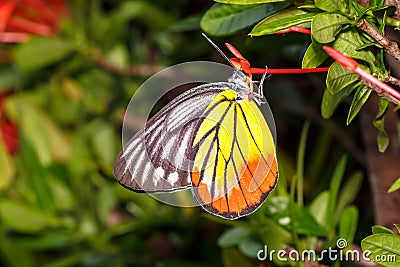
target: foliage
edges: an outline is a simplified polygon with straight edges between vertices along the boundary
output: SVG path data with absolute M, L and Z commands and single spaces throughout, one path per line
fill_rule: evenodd
M 151 196 L 133 194 L 116 183 L 112 173 L 114 161 L 120 149 L 120 137 L 121 117 L 133 92 L 144 79 L 140 75 L 131 77 L 124 72 L 131 65 L 152 65 L 159 69 L 161 64 L 171 65 L 174 61 L 166 61 L 177 51 L 171 48 L 182 44 L 176 32 L 164 30 L 176 21 L 176 14 L 169 8 L 163 6 L 163 1 L 152 3 L 141 1 L 119 3 L 94 1 L 69 1 L 69 15 L 60 21 L 58 33 L 50 36 L 41 36 L 27 32 L 29 39 L 18 44 L 1 44 L 2 65 L 0 66 L 1 124 L 11 122 L 18 127 L 19 148 L 16 152 L 8 150 L 9 139 L 0 142 L 0 265 L 5 266 L 152 266 L 156 260 L 165 266 L 194 264 L 196 256 L 191 257 L 192 251 L 215 246 L 207 240 L 199 242 L 199 233 L 206 232 L 212 237 L 218 230 L 218 226 L 207 223 L 198 224 L 199 212 L 186 209 L 181 210 L 157 203 Z M 201 261 L 213 265 L 218 259 L 211 253 Z M 161 51 L 158 56 L 152 51 Z
M 384 266 L 397 266 L 400 259 L 400 236 L 389 229 L 381 226 L 374 226 L 372 229 L 373 235 L 369 236 L 362 240 L 361 245 L 364 252 L 368 252 L 367 256 L 372 260 L 377 263 Z
M 247 1 L 239 0 L 237 1 L 216 1 L 230 5 L 215 4 L 203 17 L 201 26 L 204 31 L 214 35 L 226 35 L 249 26 L 259 21 L 252 29 L 248 35 L 253 36 L 261 36 L 273 34 L 293 26 L 299 26 L 311 29 L 311 42 L 303 57 L 302 68 L 314 68 L 319 66 L 327 60 L 328 56 L 322 49 L 322 45 L 329 45 L 346 54 L 362 62 L 363 68 L 383 80 L 389 77 L 388 69 L 383 60 L 383 53 L 379 52 L 374 55 L 369 48 L 374 47 L 382 49 L 380 45 L 364 32 L 359 29 L 360 21 L 367 20 L 383 34 L 385 25 L 398 26 L 399 22 L 388 18 L 395 10 L 393 6 L 385 5 L 383 1 L 371 1 L 370 6 L 365 7 L 355 1 L 339 1 L 317 0 L 297 4 L 291 1 Z M 337 64 L 333 62 L 326 78 L 326 86 L 321 111 L 324 118 L 330 118 L 340 103 L 354 91 L 353 100 L 348 112 L 347 125 L 354 119 L 370 96 L 371 91 L 358 79 L 356 74 L 349 72 Z M 389 139 L 384 128 L 384 119 L 388 106 L 388 101 L 381 101 L 376 119 L 373 124 L 379 131 L 377 139 L 379 150 L 383 152 L 387 148 Z M 254 10 L 268 10 L 262 19 L 257 19 L 262 15 L 261 11 L 255 16 L 243 16 L 242 12 L 250 7 Z M 222 26 L 230 24 L 230 28 Z M 214 12 L 217 8 L 219 12 Z
M 392 185 L 388 190 L 389 193 L 391 193 L 395 191 L 400 189 L 400 178 L 398 178 Z
M 387 80 L 389 76 L 388 68 L 384 62 L 382 46 L 370 36 L 360 29 L 363 20 L 368 22 L 383 35 L 385 26 L 399 26 L 399 21 L 389 18 L 395 10 L 394 6 L 384 5 L 384 1 L 370 1 L 369 6 L 362 6 L 358 1 L 332 1 L 320 0 L 300 2 L 284 1 L 216 0 L 226 5 L 216 4 L 204 15 L 202 22 L 202 29 L 210 34 L 221 35 L 231 34 L 234 29 L 242 29 L 254 23 L 255 17 L 241 17 L 238 11 L 236 17 L 232 10 L 242 10 L 251 5 L 253 9 L 264 7 L 269 10 L 269 14 L 265 16 L 250 30 L 248 35 L 254 37 L 274 34 L 294 26 L 299 26 L 311 29 L 311 42 L 304 54 L 302 61 L 302 68 L 314 68 L 320 66 L 328 59 L 328 55 L 322 50 L 322 45 L 328 45 L 361 62 L 362 68 L 383 80 Z M 355 73 L 349 72 L 336 62 L 330 66 L 326 79 L 326 89 L 322 98 L 321 113 L 324 118 L 331 118 L 338 107 L 349 95 L 353 94 L 353 98 L 348 112 L 346 124 L 350 124 L 359 113 L 371 94 L 371 89 L 366 86 Z M 321 214 L 318 221 L 326 232 L 321 234 L 327 238 L 328 242 L 333 240 L 335 235 L 336 222 L 339 222 L 339 227 L 355 227 L 340 233 L 354 233 L 358 214 L 355 207 L 345 208 L 342 203 L 337 207 L 335 202 L 340 182 L 340 178 L 343 173 L 343 161 L 337 165 L 335 173 L 331 180 L 330 190 L 322 193 L 316 197 L 310 208 L 318 204 L 318 210 Z M 372 249 L 372 259 L 381 254 L 388 255 L 394 253 L 398 258 L 398 235 L 375 234 L 364 239 L 362 244 L 363 250 Z M 377 141 L 379 151 L 384 152 L 389 144 L 389 139 L 385 130 L 384 122 L 385 116 L 389 108 L 389 101 L 381 99 L 379 103 L 378 112 L 374 120 L 373 124 L 378 131 Z M 297 240 L 297 235 L 301 230 L 300 222 L 306 222 L 304 218 L 296 218 L 297 213 L 293 213 L 290 219 L 299 225 L 286 232 L 286 238 L 282 240 L 281 246 L 289 241 L 296 244 L 296 249 L 304 249 L 306 241 L 319 235 L 315 233 L 309 233 L 301 232 L 307 236 L 301 242 Z M 248 236 L 262 236 L 262 232 L 256 234 L 244 229 L 242 234 L 238 234 L 239 228 L 234 228 L 220 239 L 220 245 L 226 246 L 225 240 L 236 238 L 236 243 L 243 254 L 249 255 L 246 249 L 242 249 L 248 241 Z M 215 8 L 219 9 L 219 21 L 213 21 L 209 18 L 209 12 Z M 388 191 L 393 192 L 399 188 L 399 180 L 397 180 Z M 236 25 L 233 29 L 223 29 L 219 24 Z M 353 195 L 346 193 L 342 194 L 341 200 Z M 397 266 L 394 262 L 387 264 L 380 263 L 386 266 Z M 289 203 L 294 196 L 290 195 L 285 201 Z M 225 16 L 224 11 L 230 8 L 229 16 Z M 277 200 L 273 197 L 268 207 L 275 207 L 270 204 Z M 213 22 L 212 29 L 219 29 L 216 31 L 208 30 Z M 345 185 L 343 191 L 351 189 Z M 346 215 L 339 219 L 341 212 Z M 290 230 L 292 231 L 291 239 L 289 238 Z M 251 247 L 259 249 L 260 245 Z M 312 229 L 320 229 L 314 225 Z M 349 235 L 350 243 L 353 236 Z M 275 218 L 270 213 L 268 217 Z M 273 231 L 279 233 L 282 229 Z M 262 240 L 268 245 L 268 240 Z M 231 239 L 227 244 L 232 245 Z M 301 189 L 301 178 L 299 180 Z M 279 224 L 279 220 L 274 222 Z
M 218 245 L 225 250 L 231 249 L 236 246 L 240 252 L 248 257 L 257 259 L 257 255 L 265 260 L 272 261 L 278 265 L 287 264 L 291 252 L 281 253 L 281 258 L 277 257 L 278 251 L 282 251 L 287 246 L 301 254 L 303 251 L 312 250 L 317 253 L 313 260 L 319 259 L 330 263 L 330 259 L 322 254 L 318 254 L 323 249 L 336 246 L 336 242 L 343 240 L 349 244 L 353 241 L 358 221 L 358 209 L 351 204 L 360 189 L 362 177 L 362 173 L 356 172 L 341 186 L 346 164 L 346 157 L 342 157 L 339 161 L 334 172 L 328 189 L 319 193 L 309 205 L 305 206 L 295 200 L 303 197 L 303 192 L 298 186 L 304 182 L 300 174 L 303 166 L 298 164 L 297 176 L 292 177 L 289 191 L 285 190 L 285 185 L 281 182 L 288 177 L 280 177 L 280 192 L 269 199 L 268 204 L 263 206 L 261 211 L 249 217 L 249 224 L 237 223 L 230 223 L 233 227 L 224 233 L 218 240 Z M 305 125 L 300 146 L 304 148 L 308 129 Z M 303 161 L 305 156 L 305 150 L 298 157 L 299 162 Z M 323 244 L 319 244 L 318 240 L 325 240 Z M 228 258 L 223 261 L 228 262 Z M 227 253 L 226 257 L 230 257 Z

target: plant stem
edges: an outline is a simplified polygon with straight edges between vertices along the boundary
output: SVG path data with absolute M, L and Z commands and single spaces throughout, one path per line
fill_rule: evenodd
M 162 66 L 145 64 L 134 66 L 122 67 L 112 63 L 112 62 L 107 61 L 103 56 L 99 55 L 94 55 L 93 58 L 94 62 L 99 66 L 104 69 L 113 73 L 115 73 L 128 76 L 146 76 L 154 74 L 164 69 L 161 67 Z
M 366 20 L 362 19 L 358 25 L 358 27 L 370 36 L 383 47 L 386 52 L 391 55 L 398 61 L 400 61 L 400 50 L 398 45 L 396 42 L 392 41 L 385 36 L 383 35 L 373 26 Z
M 307 137 L 310 126 L 310 121 L 306 121 L 304 124 L 303 128 L 301 133 L 300 142 L 297 155 L 297 166 L 296 170 L 297 180 L 297 201 L 299 205 L 303 206 L 303 194 L 304 188 L 303 190 L 304 170 L 304 161 L 306 145 Z
M 267 71 L 268 74 L 299 74 L 312 73 L 327 72 L 329 69 L 329 67 L 323 67 L 319 68 L 315 68 L 297 69 L 277 69 L 255 68 L 251 68 L 251 73 L 254 74 L 263 74 Z
M 289 206 L 291 221 L 290 219 L 291 225 L 291 233 L 293 242 L 298 250 L 299 250 L 300 246 L 298 234 L 297 229 L 298 225 L 297 224 L 296 213 L 295 198 L 295 194 L 298 176 L 294 175 L 291 182 L 290 189 L 290 197 Z
M 400 80 L 390 75 L 389 74 L 387 78 L 386 76 L 386 82 L 388 82 L 395 85 L 400 86 Z
M 400 92 L 396 90 L 388 85 L 382 82 L 375 77 L 359 67 L 358 63 L 354 59 L 347 56 L 343 54 L 337 50 L 331 47 L 327 46 L 323 46 L 323 48 L 328 54 L 345 68 L 350 71 L 357 73 L 360 77 L 361 82 L 363 83 L 372 90 L 374 90 L 380 96 L 384 98 L 397 105 L 400 105 Z

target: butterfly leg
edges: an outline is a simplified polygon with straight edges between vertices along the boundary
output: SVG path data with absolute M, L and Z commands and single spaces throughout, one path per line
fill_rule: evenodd
M 254 93 L 255 98 L 254 99 L 259 105 L 265 103 L 264 99 L 263 88 L 263 84 L 266 78 L 267 78 L 272 75 L 268 74 L 268 68 L 266 65 L 266 70 L 263 75 L 260 81 L 258 82 L 257 82 L 259 86 L 258 87 L 258 91 Z
M 268 66 L 265 66 L 266 70 L 262 76 L 261 80 L 260 81 L 259 89 L 258 93 L 261 99 L 262 98 L 264 97 L 263 90 L 263 84 L 266 78 L 270 77 L 272 75 L 268 74 Z

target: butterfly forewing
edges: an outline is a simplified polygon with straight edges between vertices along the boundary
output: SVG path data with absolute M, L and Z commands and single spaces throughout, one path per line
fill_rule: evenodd
M 191 178 L 193 185 L 192 191 L 195 197 L 204 209 L 213 214 L 228 219 L 235 219 L 252 213 L 263 203 L 269 193 L 275 187 L 278 172 L 275 154 L 275 145 L 269 128 L 260 110 L 253 100 L 239 100 L 236 92 L 232 90 L 227 90 L 216 96 L 203 113 L 203 119 L 198 122 L 192 144 L 192 158 L 194 162 Z
M 115 176 L 120 183 L 126 187 L 135 191 L 143 191 L 155 193 L 178 190 L 186 188 L 191 185 L 189 174 L 192 169 L 190 157 L 193 153 L 192 142 L 198 123 L 201 119 L 202 115 L 209 104 L 219 93 L 229 88 L 230 84 L 222 82 L 203 85 L 190 89 L 173 100 L 165 107 L 158 112 L 146 123 L 145 128 L 134 135 L 125 146 L 118 157 L 114 169 Z

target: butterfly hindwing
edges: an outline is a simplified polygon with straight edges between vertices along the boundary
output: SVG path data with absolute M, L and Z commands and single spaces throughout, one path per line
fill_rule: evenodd
M 192 152 L 192 144 L 194 133 L 197 128 L 197 124 L 209 103 L 221 92 L 229 88 L 229 84 L 222 82 L 202 85 L 191 89 L 180 95 L 158 112 L 148 121 L 143 129 L 134 135 L 124 147 L 117 159 L 114 169 L 114 175 L 121 184 L 130 189 L 136 191 L 142 191 L 155 193 L 178 190 L 186 188 L 191 185 L 189 174 L 192 168 L 191 163 L 188 159 Z
M 252 213 L 262 204 L 271 190 L 275 187 L 278 173 L 275 152 L 275 145 L 269 128 L 260 110 L 253 100 L 240 99 L 235 91 L 227 90 L 217 95 L 204 111 L 203 118 L 197 125 L 192 145 L 192 157 L 194 164 L 191 176 L 193 194 L 202 207 L 212 214 L 228 219 L 235 219 Z

